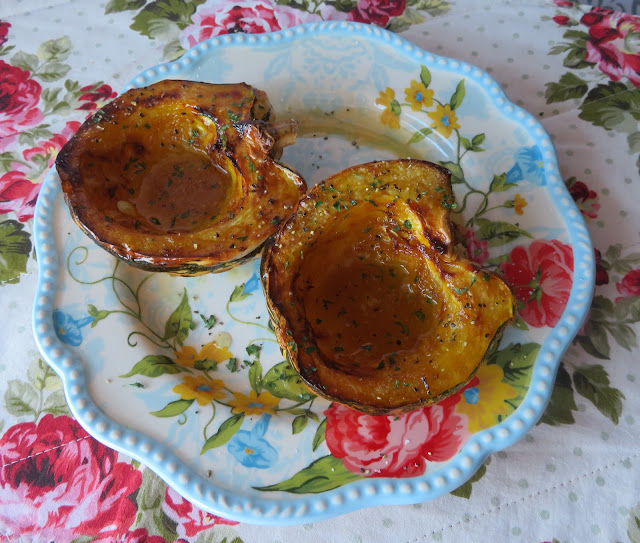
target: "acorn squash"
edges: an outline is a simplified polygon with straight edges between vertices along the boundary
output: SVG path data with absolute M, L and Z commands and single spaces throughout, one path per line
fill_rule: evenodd
M 261 279 L 279 345 L 304 382 L 316 394 L 373 415 L 404 412 L 442 400 L 467 384 L 514 315 L 515 299 L 508 285 L 497 275 L 453 253 L 453 230 L 449 215 L 454 202 L 449 170 L 425 161 L 404 159 L 370 163 L 348 168 L 310 189 L 278 232 L 265 246 L 261 263 Z
M 213 84 L 172 80 L 165 80 L 147 87 L 129 90 L 105 106 L 85 122 L 58 155 L 56 162 L 64 197 L 77 224 L 99 245 L 116 256 L 140 268 L 186 275 L 222 271 L 255 256 L 267 238 L 277 230 L 279 222 L 286 218 L 307 187 L 299 174 L 277 162 L 283 146 L 295 142 L 296 126 L 294 121 L 275 123 L 272 109 L 266 94 L 246 84 Z

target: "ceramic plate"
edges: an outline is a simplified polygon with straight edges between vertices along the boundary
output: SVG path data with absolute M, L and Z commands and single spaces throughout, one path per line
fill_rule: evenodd
M 34 332 L 43 355 L 63 379 L 68 402 L 75 417 L 94 438 L 145 463 L 187 499 L 213 513 L 240 521 L 265 524 L 291 524 L 315 521 L 373 505 L 423 502 L 453 490 L 472 476 L 489 454 L 515 443 L 540 418 L 549 398 L 559 361 L 585 317 L 591 299 L 594 276 L 593 250 L 584 223 L 560 176 L 551 140 L 534 117 L 510 103 L 496 82 L 479 68 L 423 51 L 398 36 L 371 26 L 348 23 L 319 23 L 263 35 L 229 35 L 198 44 L 177 61 L 148 69 L 134 79 L 127 89 L 170 78 L 218 82 L 246 82 L 266 91 L 280 118 L 294 117 L 301 123 L 297 144 L 287 148 L 282 160 L 300 171 L 310 185 L 348 166 L 378 159 L 413 156 L 439 163 L 452 170 L 456 202 L 445 202 L 466 238 L 470 256 L 488 268 L 501 271 L 514 287 L 519 301 L 519 320 L 507 330 L 498 349 L 462 392 L 440 404 L 397 417 L 368 417 L 310 395 L 278 350 L 269 322 L 255 261 L 224 273 L 187 279 L 143 272 L 118 262 L 94 244 L 74 225 L 63 201 L 56 172 L 49 173 L 41 192 L 34 221 L 40 280 L 34 308 Z

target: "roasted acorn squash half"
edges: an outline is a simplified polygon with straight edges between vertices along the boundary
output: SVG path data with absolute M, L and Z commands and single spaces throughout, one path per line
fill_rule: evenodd
M 64 196 L 75 221 L 96 243 L 116 256 L 143 269 L 189 275 L 227 269 L 256 255 L 267 238 L 273 234 L 306 189 L 304 181 L 297 173 L 277 162 L 283 146 L 295 141 L 296 122 L 276 123 L 266 94 L 246 84 L 211 84 L 185 81 L 165 80 L 144 88 L 132 89 L 118 97 L 87 120 L 59 153 L 56 164 Z
M 388 414 L 412 410 L 444 399 L 469 381 L 514 315 L 515 299 L 508 285 L 497 275 L 453 253 L 453 230 L 449 215 L 454 200 L 448 169 L 420 160 L 405 159 L 370 163 L 346 169 L 310 189 L 276 235 L 266 245 L 261 264 L 261 279 L 280 347 L 308 387 L 321 396 L 371 414 Z

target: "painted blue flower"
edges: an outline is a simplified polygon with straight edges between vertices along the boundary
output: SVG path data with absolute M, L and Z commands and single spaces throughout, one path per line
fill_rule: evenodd
M 228 450 L 238 462 L 247 467 L 253 467 L 261 469 L 265 469 L 270 467 L 277 461 L 278 453 L 263 437 L 266 433 L 271 415 L 263 415 L 254 426 L 251 431 L 243 430 L 238 431 L 230 441 L 228 445 Z
M 245 294 L 248 294 L 253 292 L 259 288 L 260 284 L 259 279 L 257 274 L 253 274 L 249 280 L 244 284 L 244 288 L 243 290 Z
M 515 162 L 513 166 L 506 174 L 506 184 L 513 184 L 523 180 L 528 181 L 540 186 L 545 185 L 544 163 L 540 149 L 536 146 L 530 147 L 522 147 L 514 155 Z
M 479 400 L 479 390 L 477 386 L 476 387 L 472 387 L 467 389 L 463 392 L 465 399 L 468 404 L 476 404 Z
M 52 315 L 55 333 L 62 342 L 72 346 L 79 346 L 82 342 L 82 335 L 81 328 L 93 322 L 94 318 L 93 316 L 89 316 L 79 319 L 75 319 L 70 315 L 60 310 L 54 310 Z

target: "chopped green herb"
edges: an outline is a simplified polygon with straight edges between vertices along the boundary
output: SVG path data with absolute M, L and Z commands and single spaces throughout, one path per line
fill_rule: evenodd
M 426 320 L 425 319 L 425 314 L 421 311 L 419 310 L 414 313 L 414 315 L 417 317 L 422 321 Z
M 210 317 L 205 317 L 205 316 L 201 314 L 200 316 L 203 321 L 206 328 L 208 330 L 212 329 L 215 324 L 216 324 L 217 320 L 215 316 L 213 315 L 208 316 Z
M 376 367 L 376 369 L 383 369 L 385 364 L 383 359 L 382 361 L 380 361 Z
M 314 346 L 310 346 L 304 349 L 307 354 L 311 354 L 317 351 L 317 348 Z
M 238 371 L 238 367 L 237 360 L 236 358 L 230 358 L 227 363 L 226 366 L 229 371 L 233 373 Z
M 143 389 L 146 388 L 145 385 L 139 382 L 133 382 L 135 383 L 130 383 L 129 386 L 130 386 Z
M 403 223 L 403 226 L 408 229 L 410 229 L 412 228 L 412 224 L 409 220 L 405 220 Z
M 260 353 L 262 346 L 257 344 L 253 343 L 255 344 L 251 344 L 246 347 L 246 351 L 248 355 L 257 357 L 261 354 Z

